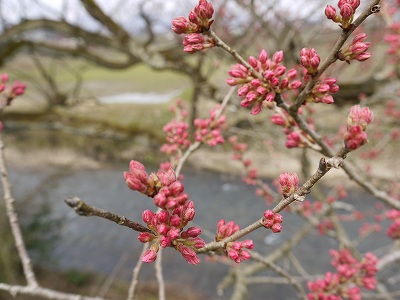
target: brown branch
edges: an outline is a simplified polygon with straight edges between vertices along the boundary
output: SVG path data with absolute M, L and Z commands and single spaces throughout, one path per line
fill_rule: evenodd
M 115 22 L 112 18 L 105 14 L 97 3 L 93 0 L 81 0 L 81 2 L 88 13 L 96 20 L 103 25 L 112 33 L 116 36 L 122 45 L 127 46 L 130 39 L 130 37 L 126 30 Z
M 325 158 L 321 158 L 317 171 L 300 187 L 291 195 L 287 198 L 283 199 L 277 204 L 273 210 L 274 213 L 278 213 L 295 201 L 303 201 L 306 195 L 310 193 L 311 188 L 332 168 L 339 168 L 342 164 L 346 156 L 349 151 L 346 147 L 342 147 L 333 157 L 327 160 Z M 205 253 L 219 249 L 224 249 L 229 241 L 230 242 L 235 241 L 255 230 L 263 226 L 263 218 L 260 219 L 244 228 L 236 232 L 232 235 L 219 242 L 212 242 L 206 245 L 202 248 L 198 250 L 198 253 Z
M 121 226 L 125 226 L 139 232 L 143 232 L 154 233 L 150 229 L 136 222 L 130 220 L 125 217 L 94 207 L 87 204 L 83 201 L 77 197 L 71 197 L 64 200 L 67 205 L 74 209 L 77 214 L 81 216 L 96 216 L 102 218 L 107 219 L 116 223 Z
M 400 209 L 400 201 L 394 198 L 389 195 L 384 191 L 380 190 L 371 183 L 364 178 L 361 177 L 354 169 L 353 165 L 348 161 L 342 163 L 341 167 L 346 173 L 350 179 L 354 181 L 368 192 L 375 197 L 393 208 Z M 293 117 L 297 124 L 300 129 L 301 129 L 311 136 L 312 138 L 321 148 L 319 152 L 327 156 L 334 156 L 334 149 L 329 146 L 318 133 L 311 128 L 307 123 L 303 117 L 296 112 L 291 111 L 289 106 L 282 99 L 280 95 L 276 95 L 275 100 L 280 108 L 281 107 L 289 113 Z
M 369 16 L 375 13 L 379 12 L 379 5 L 380 0 L 374 0 L 361 14 L 352 24 L 350 27 L 342 30 L 341 34 L 335 44 L 326 58 L 320 65 L 317 72 L 312 76 L 310 80 L 302 91 L 301 91 L 293 105 L 290 108 L 290 112 L 297 112 L 301 105 L 303 105 L 307 96 L 311 91 L 318 79 L 328 68 L 331 65 L 337 60 L 337 54 L 340 50 L 346 41 L 356 28 L 360 26 L 363 21 Z

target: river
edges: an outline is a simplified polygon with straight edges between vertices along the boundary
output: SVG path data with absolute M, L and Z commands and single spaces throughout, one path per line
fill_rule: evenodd
M 143 246 L 137 239 L 137 233 L 127 228 L 119 226 L 106 220 L 93 217 L 80 217 L 63 202 L 67 196 L 77 196 L 89 204 L 123 215 L 133 220 L 141 220 L 141 212 L 146 209 L 155 210 L 151 199 L 128 189 L 121 174 L 128 167 L 118 165 L 101 169 L 73 170 L 47 167 L 36 169 L 11 168 L 11 175 L 16 199 L 24 199 L 24 205 L 36 205 L 43 202 L 51 204 L 51 217 L 62 220 L 59 230 L 60 239 L 56 243 L 48 260 L 53 268 L 69 269 L 73 268 L 85 271 L 97 272 L 106 275 L 114 274 L 120 279 L 130 281 L 132 270 Z M 266 208 L 264 201 L 255 195 L 254 188 L 243 183 L 239 177 L 205 171 L 183 170 L 185 177 L 183 181 L 186 191 L 194 202 L 196 207 L 195 224 L 201 224 L 204 229 L 214 233 L 216 228 L 216 224 L 220 219 L 233 220 L 241 226 L 249 224 L 261 217 Z M 196 292 L 203 294 L 205 299 L 228 299 L 231 291 L 227 290 L 221 298 L 216 297 L 216 286 L 229 270 L 226 265 L 211 261 L 204 256 L 200 256 L 201 262 L 198 266 L 189 266 L 177 251 L 167 248 L 164 252 L 163 265 L 167 283 L 182 284 Z M 329 237 L 321 236 L 316 232 L 298 245 L 294 250 L 298 259 L 307 264 L 309 273 L 331 270 L 329 248 L 337 248 L 336 242 Z M 291 236 L 305 221 L 289 213 L 283 212 L 284 221 L 282 234 L 273 234 L 265 229 L 258 230 L 249 236 L 255 241 L 255 250 L 261 253 L 268 253 Z M 265 295 L 270 295 L 269 299 L 297 299 L 294 289 L 279 285 L 258 285 L 250 285 L 249 299 L 266 299 Z M 346 202 L 365 208 L 370 207 L 374 202 L 372 198 L 359 192 L 349 193 Z M 154 269 L 152 264 L 145 264 L 140 280 L 154 281 Z M 372 241 L 374 245 L 382 245 L 389 242 L 383 233 Z M 357 227 L 352 223 L 346 223 L 351 236 L 357 236 Z M 371 241 L 361 245 L 361 250 L 371 247 Z

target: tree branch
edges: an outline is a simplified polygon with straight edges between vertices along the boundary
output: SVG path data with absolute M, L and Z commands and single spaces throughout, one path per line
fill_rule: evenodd
M 5 164 L 4 149 L 4 145 L 0 135 L 0 164 L 1 180 L 3 188 L 3 195 L 7 211 L 7 214 L 9 221 L 12 233 L 20 260 L 21 260 L 23 271 L 29 288 L 36 288 L 38 284 L 37 280 L 32 267 L 32 263 L 27 251 L 19 223 L 18 216 L 15 210 L 14 203 L 15 201 L 12 195 L 11 184 L 9 178 L 7 169 Z
M 118 224 L 119 225 L 127 227 L 139 232 L 143 232 L 154 233 L 150 229 L 136 222 L 130 220 L 125 217 L 94 207 L 87 204 L 83 201 L 77 197 L 71 197 L 64 200 L 67 205 L 74 209 L 77 214 L 81 216 L 95 216 L 110 220 Z

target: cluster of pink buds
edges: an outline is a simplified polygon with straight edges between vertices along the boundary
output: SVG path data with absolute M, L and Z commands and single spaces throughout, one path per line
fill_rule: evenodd
M 354 18 L 354 15 L 356 11 L 360 4 L 360 0 L 339 0 L 338 5 L 338 6 L 340 10 L 340 15 L 337 15 L 336 10 L 333 6 L 329 5 L 326 6 L 325 13 L 325 14 L 329 20 L 330 19 L 336 23 L 339 23 L 343 29 L 347 28 L 351 25 Z
M 209 145 L 210 146 L 215 146 L 224 143 L 224 138 L 221 134 L 221 127 L 225 124 L 226 118 L 224 115 L 219 115 L 220 109 L 218 105 L 216 108 L 210 110 L 210 117 L 206 119 L 195 119 L 194 124 L 196 128 L 195 137 L 196 141 L 200 141 Z
M 212 4 L 205 0 L 199 0 L 199 3 L 195 7 L 189 14 L 188 18 L 182 17 L 178 17 L 172 20 L 172 30 L 177 34 L 186 34 L 183 41 L 184 51 L 188 53 L 195 53 L 196 51 L 200 51 L 204 49 L 214 47 L 215 43 L 214 39 L 204 35 L 210 28 L 213 22 L 212 18 L 214 11 Z
M 204 247 L 205 243 L 199 236 L 201 233 L 201 229 L 197 227 L 190 227 L 184 231 L 183 230 L 189 221 L 193 220 L 195 213 L 194 205 L 192 201 L 188 201 L 185 205 L 178 207 L 171 211 L 163 210 L 156 214 L 148 210 L 144 211 L 142 215 L 143 220 L 152 232 L 153 233 L 143 232 L 139 234 L 138 239 L 143 243 L 152 242 L 150 249 L 146 251 L 142 258 L 143 261 L 148 263 L 155 261 L 160 245 L 162 248 L 173 247 L 179 251 L 189 264 L 198 264 L 199 260 L 195 251 L 197 249 Z
M 230 77 L 226 82 L 232 86 L 240 85 L 241 86 L 238 90 L 238 94 L 242 99 L 240 105 L 243 107 L 251 107 L 251 114 L 258 114 L 261 110 L 263 106 L 268 106 L 268 103 L 274 101 L 276 94 L 280 94 L 286 90 L 298 89 L 301 85 L 300 81 L 295 79 L 297 75 L 297 71 L 294 69 L 290 69 L 284 77 L 287 68 L 281 64 L 283 57 L 283 51 L 276 52 L 270 60 L 266 51 L 262 50 L 257 58 L 250 56 L 248 60 L 249 65 L 260 75 L 260 78 L 255 76 L 254 72 L 247 69 L 244 65 L 240 64 L 233 66 L 229 72 Z
M 187 194 L 183 193 L 184 187 L 182 183 L 178 180 L 177 180 L 174 172 L 171 168 L 168 171 L 160 170 L 156 173 L 147 174 L 144 166 L 139 162 L 132 160 L 130 164 L 129 172 L 124 172 L 124 177 L 127 184 L 130 189 L 139 191 L 141 193 L 153 198 L 154 198 L 154 204 L 162 209 L 174 209 L 185 204 L 188 198 Z
M 165 132 L 166 136 L 167 143 L 161 146 L 161 151 L 171 156 L 177 154 L 182 151 L 186 149 L 190 144 L 189 136 L 188 131 L 189 126 L 187 122 L 184 121 L 188 114 L 183 104 L 182 100 L 178 99 L 175 106 L 171 106 L 171 111 L 175 113 L 175 118 L 173 119 L 163 127 L 163 131 Z
M 392 220 L 393 222 L 389 227 L 387 231 L 387 235 L 391 238 L 394 239 L 400 239 L 400 211 L 395 209 L 393 209 L 387 212 L 386 213 L 386 217 Z
M 242 260 L 247 260 L 251 257 L 249 252 L 244 249 L 249 249 L 249 250 L 253 249 L 254 245 L 252 240 L 246 240 L 242 241 L 227 242 L 226 246 L 226 252 L 229 258 L 239 264 Z M 226 223 L 223 219 L 218 222 L 217 226 L 216 241 L 220 241 L 230 236 L 239 230 L 241 228 L 232 221 Z
M 274 233 L 278 233 L 282 231 L 282 227 L 281 223 L 283 222 L 283 218 L 279 213 L 275 213 L 271 210 L 266 210 L 263 215 L 263 226 L 269 229 Z
M 252 163 L 252 159 L 245 159 L 243 154 L 244 154 L 247 148 L 247 144 L 238 142 L 238 140 L 237 136 L 230 136 L 229 141 L 233 147 L 234 153 L 232 157 L 235 160 L 239 161 L 243 166 L 245 170 L 246 174 L 242 179 L 246 184 L 252 185 L 256 185 L 257 183 L 258 173 L 256 168 L 251 168 Z
M 288 197 L 295 192 L 298 187 L 299 181 L 298 175 L 295 173 L 283 173 L 279 176 L 278 180 L 282 191 L 283 196 L 286 198 Z
M 371 44 L 370 42 L 364 42 L 364 41 L 367 37 L 368 36 L 364 33 L 360 33 L 355 36 L 352 41 L 351 44 L 346 46 L 339 51 L 338 55 L 338 59 L 345 62 L 350 63 L 351 60 L 365 61 L 366 60 L 372 56 L 372 54 L 368 52 L 366 52 L 369 48 Z
M 16 81 L 13 83 L 11 87 L 7 87 L 6 85 L 9 79 L 9 75 L 5 73 L 1 75 L 0 80 L 0 91 L 1 95 L 0 104 L 0 108 L 11 105 L 12 100 L 19 96 L 23 95 L 25 91 L 26 87 L 26 84 Z
M 309 49 L 305 48 L 303 48 L 300 53 L 300 64 L 307 70 L 307 74 L 310 75 L 314 74 L 318 71 L 318 67 L 320 63 L 320 58 L 316 52 L 314 48 Z
M 150 197 L 154 198 L 155 205 L 162 209 L 159 213 L 154 213 L 149 210 L 144 211 L 142 215 L 143 220 L 147 225 L 151 232 L 141 232 L 138 238 L 142 243 L 152 242 L 150 249 L 146 251 L 142 258 L 143 262 L 151 262 L 155 261 L 160 245 L 162 248 L 169 247 L 173 247 L 181 253 L 188 263 L 193 264 L 197 264 L 199 260 L 196 254 L 196 249 L 202 248 L 205 243 L 199 236 L 201 232 L 200 228 L 196 227 L 191 227 L 184 231 L 184 227 L 195 217 L 195 210 L 193 202 L 188 200 L 188 195 L 184 193 L 184 186 L 176 177 L 172 169 L 165 170 L 164 166 L 156 173 L 152 173 L 148 175 L 142 163 L 131 160 L 130 165 L 129 172 L 124 172 L 124 177 L 127 184 L 130 189 L 138 191 Z
M 163 130 L 166 135 L 167 144 L 165 144 L 161 147 L 161 151 L 169 155 L 173 155 L 179 151 L 179 150 L 183 150 L 187 148 L 190 144 L 188 137 L 188 131 L 189 125 L 183 121 L 179 121 L 175 119 L 164 125 Z
M 215 41 L 214 39 L 204 35 L 196 33 L 192 33 L 186 35 L 183 40 L 184 50 L 184 52 L 191 54 L 195 53 L 195 52 L 204 50 L 205 49 L 215 47 Z
M 307 147 L 307 144 L 304 138 L 303 139 L 303 135 L 296 131 L 288 129 L 284 129 L 284 131 L 286 135 L 287 140 L 285 146 L 288 148 L 303 148 Z
M 359 262 L 355 259 L 347 249 L 339 251 L 331 250 L 332 264 L 336 269 L 337 273 L 326 272 L 324 279 L 320 279 L 313 282 L 308 282 L 308 287 L 310 291 L 308 295 L 308 300 L 340 300 L 344 297 L 352 300 L 361 299 L 361 295 L 360 286 L 370 290 L 374 289 L 376 284 L 377 263 L 378 261 L 377 257 L 371 253 L 366 253 L 363 260 Z
M 359 105 L 354 105 L 356 106 L 351 107 L 350 112 L 348 118 L 347 131 L 344 136 L 344 140 L 346 145 L 348 149 L 353 150 L 357 149 L 368 141 L 367 136 L 365 132 L 367 125 L 373 122 L 374 117 L 372 112 L 370 111 L 368 107 L 361 108 Z
M 274 124 L 282 127 L 287 139 L 285 146 L 288 148 L 304 148 L 316 142 L 309 135 L 300 129 L 295 121 L 286 111 L 282 110 L 277 110 L 277 112 L 270 117 L 271 122 Z M 313 128 L 312 119 L 308 119 L 310 128 Z M 299 107 L 298 113 L 302 114 L 303 109 Z
M 393 55 L 396 61 L 400 59 L 400 22 L 395 22 L 389 27 L 390 33 L 386 35 L 385 34 L 384 41 L 390 45 L 389 49 L 388 50 L 388 54 Z
M 328 104 L 333 104 L 334 100 L 331 94 L 335 93 L 339 90 L 339 86 L 337 84 L 337 79 L 328 77 L 316 83 L 309 94 L 307 95 L 306 102 L 311 103 L 320 103 L 320 102 Z M 304 83 L 308 82 L 310 78 L 310 77 L 305 71 L 304 76 Z

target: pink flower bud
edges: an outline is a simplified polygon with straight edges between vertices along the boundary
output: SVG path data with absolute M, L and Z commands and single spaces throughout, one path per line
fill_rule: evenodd
M 6 83 L 8 81 L 9 77 L 7 73 L 3 73 L 1 76 L 1 81 L 2 83 Z
M 170 228 L 168 225 L 164 224 L 161 224 L 157 226 L 157 232 L 161 234 L 162 235 L 166 235 Z
M 201 229 L 198 227 L 191 227 L 186 230 L 188 236 L 192 238 L 194 238 L 198 237 L 201 233 Z
M 336 10 L 333 6 L 329 5 L 327 5 L 325 9 L 325 14 L 328 19 L 334 19 L 336 15 Z
M 181 229 L 176 227 L 171 228 L 168 232 L 167 235 L 171 240 L 175 240 L 175 239 L 179 238 Z
M 194 247 L 197 249 L 203 248 L 205 245 L 205 241 L 200 238 L 199 239 L 198 237 L 194 239 L 195 242 Z
M 250 56 L 248 60 L 248 62 L 253 68 L 257 68 L 258 64 L 258 63 L 255 57 L 251 56 Z
M 354 14 L 354 10 L 350 4 L 346 3 L 341 7 L 340 8 L 340 15 L 345 19 L 350 19 Z
M 275 224 L 273 220 L 271 219 L 265 219 L 263 222 L 263 226 L 267 228 L 270 228 Z
M 279 179 L 278 179 L 281 186 L 283 195 L 287 198 L 290 194 L 294 193 L 298 186 L 299 180 L 298 175 L 295 173 L 282 173 L 279 177 Z
M 367 142 L 367 136 L 360 125 L 355 125 L 348 128 L 347 132 L 344 136 L 345 143 L 347 147 L 351 150 L 354 150 L 358 148 Z
M 277 214 L 274 214 L 273 219 L 275 223 L 281 223 L 283 222 L 283 218 L 282 215 L 279 214 L 279 213 L 275 213 Z
M 266 210 L 264 213 L 264 218 L 268 219 L 272 219 L 274 215 L 274 212 L 271 210 Z
M 141 232 L 138 237 L 139 241 L 143 243 L 146 243 L 151 241 L 155 239 L 153 238 L 156 237 L 152 234 L 147 232 Z
M 254 244 L 252 240 L 244 240 L 242 243 L 243 247 L 244 247 L 248 249 L 252 249 L 254 248 Z
M 252 107 L 251 113 L 252 115 L 256 115 L 261 112 L 262 104 L 262 102 L 258 102 L 257 104 Z
M 283 51 L 281 50 L 277 52 L 273 55 L 272 61 L 273 60 L 276 64 L 280 64 L 278 63 L 282 62 L 283 58 Z
M 159 242 L 160 246 L 163 248 L 169 247 L 171 244 L 172 240 L 170 238 L 163 236 L 161 236 Z
M 299 88 L 302 84 L 301 81 L 297 80 L 293 81 L 289 84 L 290 89 L 295 89 Z
M 282 227 L 280 223 L 276 223 L 272 225 L 271 230 L 273 233 L 278 233 L 282 231 Z
M 182 17 L 178 17 L 172 20 L 172 30 L 177 34 L 181 34 L 190 32 L 190 27 L 191 29 L 190 23 L 186 18 Z
M 367 38 L 367 34 L 365 33 L 360 33 L 358 34 L 353 38 L 352 43 L 353 44 L 360 42 L 362 42 Z
M 157 215 L 157 219 L 159 223 L 167 223 L 169 219 L 169 215 L 168 211 L 162 210 L 164 211 L 160 211 Z
M 182 255 L 189 264 L 197 265 L 200 261 L 196 254 L 194 250 L 186 246 L 182 245 L 180 245 L 177 249 Z
M 265 64 L 268 58 L 268 54 L 267 53 L 263 48 L 260 53 L 258 58 L 261 63 L 264 64 Z
M 142 218 L 145 223 L 149 225 L 151 224 L 152 225 L 155 223 L 156 215 L 152 212 L 149 210 L 145 210 L 142 214 Z
M 157 257 L 157 253 L 153 250 L 152 249 L 148 249 L 143 255 L 142 257 L 142 261 L 146 263 L 150 263 L 155 261 Z

